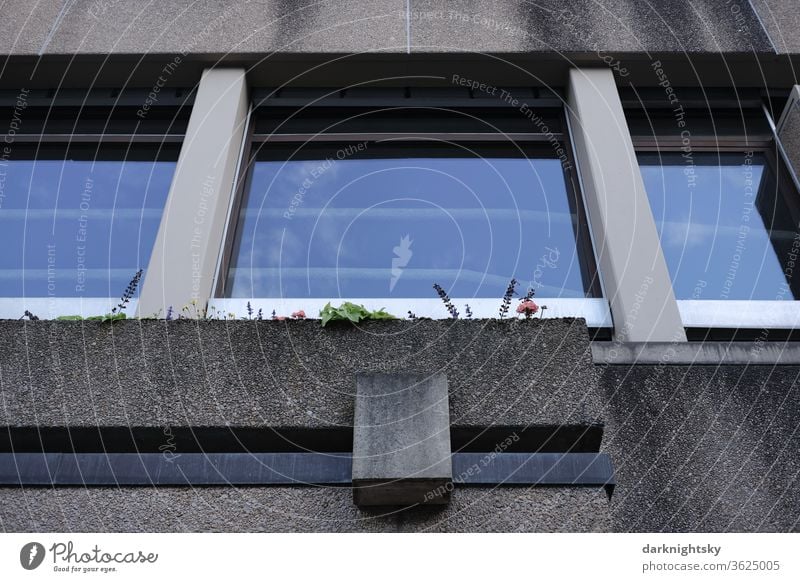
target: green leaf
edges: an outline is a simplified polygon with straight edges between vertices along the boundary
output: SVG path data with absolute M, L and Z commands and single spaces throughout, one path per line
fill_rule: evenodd
M 115 321 L 126 320 L 126 315 L 123 311 L 118 313 L 108 314 L 102 317 L 101 321 L 108 322 L 106 321 L 111 321 L 111 322 Z
M 351 302 L 344 302 L 339 307 L 334 307 L 328 302 L 324 308 L 320 310 L 320 316 L 323 328 L 330 322 L 343 321 L 348 321 L 352 323 L 358 323 L 364 320 L 375 320 L 398 319 L 394 316 L 386 312 L 384 308 L 376 311 L 369 311 L 362 305 L 355 304 Z
M 66 315 L 64 316 L 59 316 L 55 319 L 58 321 L 82 321 L 83 317 L 79 315 Z
M 320 311 L 319 315 L 321 319 L 323 328 L 330 321 L 331 321 L 334 316 L 335 310 L 331 305 L 329 301 Z
M 398 319 L 395 316 L 385 311 L 385 308 L 381 308 L 380 310 L 374 311 L 369 314 L 369 319 L 379 320 L 383 320 Z

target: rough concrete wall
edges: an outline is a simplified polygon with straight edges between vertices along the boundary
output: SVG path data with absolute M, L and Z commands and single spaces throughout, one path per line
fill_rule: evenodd
M 0 425 L 31 426 L 263 426 L 352 426 L 356 371 L 445 372 L 449 382 L 452 425 L 524 424 L 555 425 L 599 422 L 600 399 L 584 320 L 555 320 L 370 322 L 357 329 L 349 325 L 321 328 L 319 321 L 133 321 L 113 325 L 90 322 L 0 322 L 0 385 L 5 406 L 0 409 Z
M 796 100 L 790 100 L 790 108 L 780 129 L 779 137 L 795 174 L 800 175 L 800 103 Z
M 211 531 L 278 532 L 529 532 L 610 531 L 611 524 L 606 493 L 601 490 L 582 488 L 475 488 L 454 490 L 450 506 L 388 511 L 358 509 L 352 503 L 352 495 L 349 489 L 321 488 L 256 488 L 180 488 L 158 489 L 137 488 L 67 489 L 0 489 L 0 530 L 9 531 L 206 532 Z
M 34 3 L 12 0 L 2 6 L 0 54 L 113 54 L 202 53 L 212 54 L 289 52 L 302 53 L 333 53 L 369 51 L 410 52 L 593 52 L 600 50 L 611 52 L 667 51 L 680 53 L 773 51 L 771 43 L 749 3 L 720 0 L 645 2 L 638 0 L 606 0 L 600 3 L 589 0 L 542 0 L 536 3 L 500 0 L 414 0 L 408 3 L 403 0 L 325 0 L 310 3 L 287 0 L 253 0 L 228 4 L 214 0 L 154 2 L 142 0 L 77 0 L 69 3 L 52 0 Z
M 800 11 L 796 0 L 751 0 L 753 7 L 756 11 L 774 46 L 779 53 L 800 53 Z
M 610 504 L 601 490 L 562 488 L 456 488 L 452 505 L 441 513 L 424 508 L 387 517 L 354 508 L 349 490 L 321 488 L 5 489 L 0 490 L 0 528 L 10 531 L 33 530 L 284 531 L 560 531 L 799 531 L 800 504 L 800 400 L 797 389 L 800 366 L 595 366 L 591 361 L 587 330 L 581 320 L 469 321 L 374 322 L 360 328 L 320 328 L 318 322 L 194 322 L 132 321 L 113 326 L 94 323 L 0 322 L 0 425 L 143 425 L 328 426 L 352 423 L 353 373 L 362 369 L 445 371 L 450 381 L 453 424 L 605 422 L 602 450 L 610 454 L 617 470 L 617 487 Z
M 352 425 L 356 370 L 444 371 L 448 375 L 453 425 L 590 423 L 599 421 L 600 395 L 583 320 L 534 320 L 530 321 L 461 321 L 371 322 L 357 329 L 347 325 L 322 329 L 318 321 L 260 322 L 129 321 L 122 324 L 35 322 L 0 322 L 0 386 L 3 402 L 0 425 L 155 426 L 169 425 L 310 426 Z M 566 488 L 458 488 L 446 509 L 419 508 L 387 514 L 356 509 L 349 488 L 140 488 L 0 489 L 0 527 L 5 530 L 224 531 L 607 531 L 611 527 L 607 496 L 603 490 Z
M 797 366 L 764 366 L 609 366 L 602 371 L 602 385 L 608 398 L 604 412 L 607 422 L 603 448 L 613 457 L 618 484 L 611 504 L 615 531 L 800 531 L 800 396 Z

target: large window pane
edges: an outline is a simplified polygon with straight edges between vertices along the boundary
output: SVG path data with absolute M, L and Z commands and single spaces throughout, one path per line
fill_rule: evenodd
M 797 250 L 796 203 L 793 192 L 784 192 L 778 185 L 773 168 L 765 155 L 756 153 L 723 154 L 695 153 L 690 157 L 678 152 L 656 154 L 639 154 L 639 163 L 677 299 L 708 299 L 769 300 L 792 299 L 798 296 L 791 275 Z
M 120 296 L 137 269 L 146 269 L 154 243 L 177 159 L 177 149 L 127 145 L 118 147 L 106 146 L 43 146 L 37 149 L 14 146 L 10 158 L 0 164 L 0 242 L 4 251 L 0 256 L 0 297 L 113 297 Z
M 454 297 L 501 297 L 511 277 L 516 277 L 523 287 L 532 285 L 542 297 L 585 297 L 594 294 L 585 255 L 577 251 L 576 234 L 581 232 L 574 194 L 568 187 L 560 161 L 544 153 L 526 152 L 530 157 L 512 147 L 483 145 L 461 147 L 397 144 L 305 147 L 300 151 L 284 153 L 265 149 L 254 162 L 248 195 L 241 211 L 233 260 L 226 291 L 228 297 L 309 297 L 313 298 L 434 297 L 433 283 L 440 283 Z

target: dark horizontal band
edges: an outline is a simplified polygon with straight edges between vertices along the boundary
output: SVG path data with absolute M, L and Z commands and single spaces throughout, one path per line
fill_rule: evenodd
M 0 486 L 204 486 L 227 485 L 351 485 L 352 455 L 348 453 L 198 453 L 177 454 L 167 453 L 0 453 Z M 603 486 L 611 490 L 614 484 L 613 468 L 609 456 L 602 453 L 454 453 L 452 457 L 454 483 L 460 485 L 502 485 Z
M 160 453 L 166 450 L 178 454 L 205 453 L 348 453 L 352 451 L 353 439 L 353 427 L 308 427 L 148 426 L 31 426 L 9 427 L 0 427 L 0 453 Z M 530 425 L 454 426 L 449 429 L 452 453 L 481 453 L 493 451 L 499 443 L 504 443 L 503 453 L 590 453 L 599 451 L 604 427 L 599 424 L 564 424 L 560 425 Z

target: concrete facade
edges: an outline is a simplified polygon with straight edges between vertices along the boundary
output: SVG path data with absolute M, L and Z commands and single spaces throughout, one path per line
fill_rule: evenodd
M 692 95 L 695 107 L 729 106 L 746 93 L 750 107 L 769 100 L 785 156 L 800 175 L 800 106 L 792 100 L 783 119 L 778 119 L 790 95 L 799 96 L 800 20 L 796 0 L 542 1 L 405 0 L 296 2 L 291 0 L 215 1 L 11 0 L 0 6 L 0 92 L 9 110 L 21 88 L 33 91 L 30 107 L 81 106 L 90 91 L 109 107 L 141 107 L 156 88 L 178 105 L 195 101 L 137 315 L 160 315 L 196 300 L 198 312 L 215 292 L 230 213 L 236 207 L 251 95 L 276 89 L 369 93 L 373 88 L 451 96 L 456 88 L 455 76 L 502 88 L 521 87 L 531 96 L 546 95 L 569 116 L 568 141 L 576 163 L 576 186 L 587 209 L 597 265 L 614 321 L 611 340 L 579 319 L 391 321 L 321 328 L 319 321 L 139 320 L 113 323 L 0 320 L 0 429 L 58 428 L 155 429 L 169 446 L 171 430 L 216 429 L 353 430 L 358 373 L 446 374 L 451 434 L 502 427 L 603 433 L 591 446 L 611 457 L 617 474 L 614 496 L 594 487 L 455 486 L 448 506 L 388 510 L 356 507 L 350 486 L 0 488 L 0 531 L 325 531 L 370 532 L 639 531 L 800 532 L 799 348 L 795 329 L 783 330 L 789 344 L 758 328 L 745 341 L 688 343 L 640 176 L 620 94 L 673 106 L 666 88 Z M 193 250 L 194 221 L 207 190 L 199 245 Z
M 601 450 L 612 455 L 618 483 L 610 502 L 603 490 L 587 488 L 456 487 L 446 509 L 416 508 L 398 511 L 355 509 L 349 488 L 273 487 L 166 489 L 143 488 L 1 489 L 0 522 L 5 530 L 214 531 L 689 531 L 797 531 L 798 507 L 797 366 L 762 366 L 608 365 L 593 364 L 588 332 L 580 320 L 527 321 L 388 322 L 322 330 L 318 322 L 166 322 L 150 321 L 117 323 L 0 323 L 0 361 L 3 426 L 252 426 L 334 427 L 353 423 L 354 375 L 359 369 L 406 369 L 410 358 L 420 372 L 445 371 L 450 379 L 451 422 L 457 427 L 501 425 L 605 424 Z M 344 346 L 326 358 L 333 345 Z

